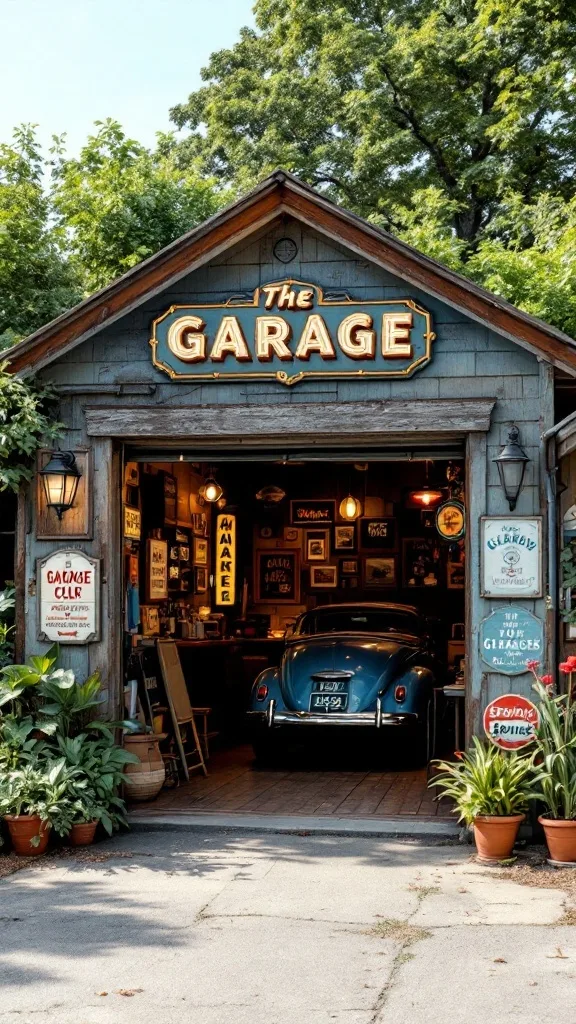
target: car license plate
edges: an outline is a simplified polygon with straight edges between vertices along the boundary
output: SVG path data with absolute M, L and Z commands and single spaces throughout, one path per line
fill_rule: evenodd
M 344 692 L 335 693 L 323 692 L 312 692 L 310 700 L 310 711 L 325 713 L 346 711 L 348 702 L 348 693 Z

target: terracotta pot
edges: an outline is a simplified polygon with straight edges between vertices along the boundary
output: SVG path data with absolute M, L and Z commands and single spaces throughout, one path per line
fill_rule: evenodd
M 50 826 L 41 821 L 39 815 L 4 815 L 5 819 L 8 825 L 9 832 L 15 854 L 23 856 L 38 856 L 44 853 L 47 847 L 50 833 Z M 35 843 L 31 842 L 39 837 L 39 842 Z
M 124 748 L 139 758 L 139 764 L 127 764 L 125 768 L 124 779 L 125 792 L 128 799 L 138 801 L 154 799 L 160 791 L 165 781 L 165 768 L 159 747 L 160 741 L 165 738 L 165 734 L 132 734 L 124 737 Z
M 71 846 L 83 846 L 90 845 L 94 840 L 97 824 L 96 820 L 91 822 L 82 822 L 73 824 L 70 832 L 67 837 L 67 844 Z
M 524 813 L 510 816 L 477 816 L 474 820 L 474 836 L 479 860 L 483 862 L 496 862 L 510 858 L 512 853 L 520 825 L 525 818 Z
M 544 830 L 551 861 L 570 863 L 576 862 L 576 820 L 554 819 L 541 816 L 538 819 Z

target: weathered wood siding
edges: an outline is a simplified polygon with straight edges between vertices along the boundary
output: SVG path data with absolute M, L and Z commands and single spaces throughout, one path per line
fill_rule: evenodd
M 474 444 L 469 483 L 473 491 L 471 515 L 507 513 L 493 460 L 507 437 L 508 424 L 515 421 L 530 459 L 517 514 L 544 513 L 543 484 L 539 474 L 539 434 L 553 422 L 553 398 L 550 368 L 520 347 L 467 316 L 294 221 L 288 221 L 235 248 L 202 269 L 181 278 L 177 284 L 55 362 L 42 375 L 62 389 L 62 417 L 69 426 L 66 442 L 70 446 L 87 444 L 84 406 L 120 404 L 140 408 L 145 419 L 147 407 L 193 407 L 203 405 L 256 405 L 297 406 L 301 403 L 367 402 L 385 399 L 428 399 L 487 398 L 496 399 L 490 431 Z M 289 277 L 322 286 L 326 291 L 346 291 L 353 299 L 413 298 L 432 313 L 437 336 L 432 362 L 410 380 L 374 381 L 304 381 L 291 388 L 271 382 L 206 383 L 174 382 L 153 367 L 148 341 L 151 321 L 173 303 L 227 300 L 231 295 L 252 291 L 257 285 Z M 95 523 L 94 540 L 77 545 L 104 560 L 105 591 L 108 595 L 103 621 L 113 633 L 101 643 L 84 648 L 67 648 L 62 659 L 82 674 L 95 665 L 110 667 L 112 689 L 119 691 L 120 588 L 119 565 L 114 565 L 113 553 L 119 551 L 119 509 L 115 502 L 118 492 L 112 445 L 98 440 L 94 453 L 95 475 L 94 483 Z M 476 652 L 470 667 L 474 707 L 479 707 L 498 692 L 520 688 L 528 692 L 530 678 L 484 675 Z M 499 603 L 480 599 L 477 569 L 477 529 L 472 525 L 468 586 L 475 588 L 468 601 L 472 627 L 477 631 L 479 620 Z M 35 541 L 33 512 L 27 546 L 27 579 L 33 578 L 35 558 L 54 549 L 54 543 Z M 300 252 L 288 266 L 273 259 L 273 243 L 285 234 L 295 239 Z M 35 611 L 32 601 L 28 608 L 27 650 L 37 649 Z M 545 602 L 524 602 L 544 618 Z M 111 662 L 111 643 L 117 653 Z

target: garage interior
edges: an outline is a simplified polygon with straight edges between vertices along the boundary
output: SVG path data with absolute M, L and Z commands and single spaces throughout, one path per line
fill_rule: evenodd
M 127 711 L 136 685 L 138 715 L 166 737 L 161 746 L 168 770 L 167 785 L 152 804 L 139 804 L 139 813 L 210 812 L 379 817 L 448 815 L 448 808 L 434 801 L 425 764 L 414 765 L 402 730 L 342 727 L 298 730 L 278 748 L 278 756 L 268 764 L 254 758 L 247 716 L 253 682 L 266 667 L 280 664 L 288 635 L 300 613 L 325 604 L 389 603 L 416 606 L 434 643 L 436 674 L 429 726 L 429 756 L 448 756 L 463 743 L 465 664 L 465 545 L 463 536 L 444 538 L 437 527 L 438 509 L 449 501 L 464 504 L 465 465 L 463 448 L 453 445 L 361 451 L 292 450 L 286 453 L 149 449 L 127 450 L 124 465 L 125 690 Z M 175 642 L 191 706 L 202 710 L 195 718 L 206 756 L 207 776 L 193 770 L 186 782 L 179 771 L 162 670 L 157 654 L 159 637 Z M 218 516 L 234 517 L 233 578 L 218 590 Z

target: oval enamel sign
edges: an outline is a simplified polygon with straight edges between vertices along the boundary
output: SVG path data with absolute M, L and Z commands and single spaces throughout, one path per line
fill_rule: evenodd
M 497 698 L 488 704 L 484 711 L 483 721 L 486 734 L 495 745 L 505 750 L 518 750 L 530 744 L 533 740 L 540 721 L 540 716 L 537 708 L 530 700 L 521 695 L 508 693 Z

